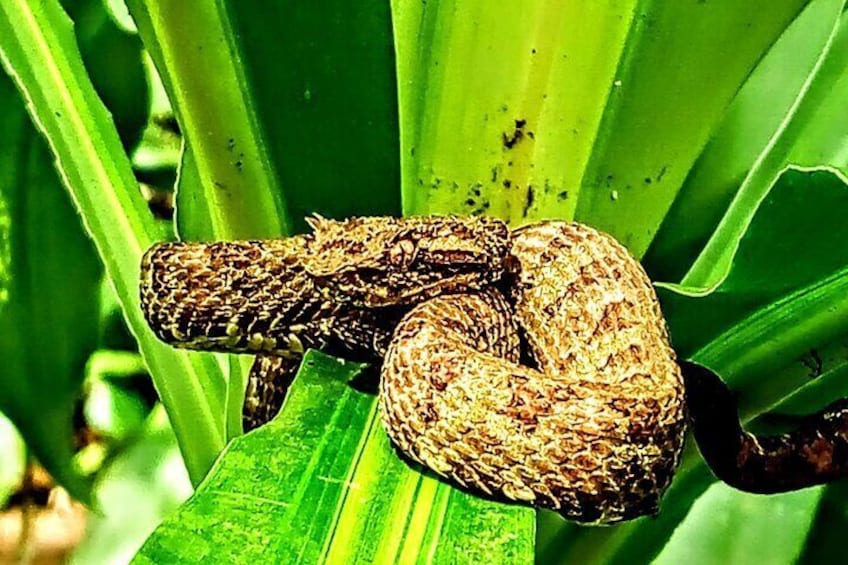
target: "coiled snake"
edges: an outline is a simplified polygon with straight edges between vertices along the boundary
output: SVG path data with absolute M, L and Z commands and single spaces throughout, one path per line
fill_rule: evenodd
M 640 265 L 611 237 L 577 223 L 543 222 L 510 231 L 501 221 L 486 218 L 430 217 L 397 219 L 372 217 L 335 221 L 311 218 L 312 234 L 267 241 L 158 244 L 147 252 L 141 266 L 141 300 L 148 323 L 162 340 L 182 348 L 257 353 L 244 406 L 247 428 L 269 420 L 281 404 L 287 382 L 304 348 L 315 347 L 381 361 L 380 406 L 385 430 L 402 452 L 446 478 L 496 499 L 519 501 L 555 510 L 570 519 L 593 523 L 611 523 L 657 512 L 661 495 L 670 482 L 683 444 L 687 403 L 682 379 L 653 287 Z M 685 363 L 689 403 L 695 434 L 708 463 L 722 479 L 742 489 L 769 492 L 803 487 L 844 474 L 848 445 L 848 407 L 835 404 L 794 433 L 774 438 L 755 438 L 740 429 L 733 400 L 719 379 L 704 368 Z M 829 421 L 829 435 L 817 433 Z

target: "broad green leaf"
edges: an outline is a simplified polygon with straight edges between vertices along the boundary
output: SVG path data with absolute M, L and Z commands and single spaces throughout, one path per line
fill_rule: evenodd
M 733 97 L 759 59 L 806 4 L 803 0 L 770 1 L 767 10 L 756 4 L 730 1 L 635 2 L 503 3 L 437 1 L 424 3 L 399 0 L 393 2 L 399 71 L 404 210 L 416 212 L 471 212 L 492 214 L 519 223 L 541 218 L 574 216 L 615 235 L 638 256 L 645 251 L 693 163 Z
M 223 404 L 225 383 L 218 364 L 203 357 L 177 352 L 158 341 L 147 327 L 138 303 L 138 270 L 142 252 L 155 241 L 166 238 L 168 234 L 151 216 L 141 195 L 114 125 L 95 92 L 83 66 L 69 20 L 55 0 L 33 3 L 22 0 L 0 2 L 0 58 L 25 98 L 29 112 L 51 147 L 58 170 L 82 216 L 121 303 L 130 327 L 138 341 L 159 393 L 168 410 L 191 476 L 196 482 L 202 478 L 224 445 L 225 430 Z
M 768 497 L 741 493 L 723 484 L 715 484 L 694 504 L 686 521 L 676 531 L 653 564 L 658 565 L 671 565 L 685 562 L 703 565 L 735 563 L 758 563 L 794 565 L 803 549 L 811 523 L 823 493 L 822 487 Z
M 848 18 L 844 13 L 833 29 L 828 42 L 789 111 L 773 134 L 739 187 L 725 214 L 682 281 L 686 285 L 707 287 L 717 285 L 727 274 L 731 260 L 739 242 L 759 203 L 766 195 L 771 184 L 783 168 L 790 163 L 813 161 L 814 165 L 824 164 L 819 159 L 833 160 L 845 167 L 846 146 L 844 140 L 848 129 L 841 118 L 845 97 L 848 92 Z
M 88 484 L 71 467 L 73 451 L 73 409 L 84 374 L 84 362 L 96 345 L 98 316 L 96 296 L 99 287 L 100 267 L 93 247 L 81 227 L 76 213 L 54 169 L 48 166 L 50 156 L 44 142 L 30 123 L 23 104 L 8 77 L 0 75 L 0 128 L 4 133 L 0 143 L 0 200 L 7 216 L 9 256 L 4 262 L 8 280 L 4 293 L 8 298 L 0 308 L 0 409 L 15 422 L 33 453 L 51 474 L 79 498 L 88 499 Z
M 736 191 L 757 158 L 790 111 L 825 48 L 842 13 L 844 0 L 814 0 L 787 29 L 760 63 L 736 96 L 721 123 L 690 172 L 644 260 L 648 272 L 660 280 L 677 281 L 682 277 L 720 220 Z M 793 160 L 796 164 L 819 165 L 848 165 L 848 157 L 844 156 L 845 144 L 830 139 L 834 135 L 847 135 L 848 127 L 835 112 L 821 109 L 807 120 L 807 127 L 816 122 L 828 128 L 828 136 L 821 132 L 803 132 L 803 142 L 811 148 L 821 140 L 830 141 L 830 153 L 821 153 L 816 159 Z M 835 91 L 832 100 L 844 100 L 845 96 Z M 841 76 L 848 78 L 848 72 L 842 71 Z
M 221 2 L 210 2 L 199 5 L 178 0 L 129 0 L 128 6 L 147 48 L 154 60 L 169 96 L 197 172 L 198 184 L 190 188 L 203 191 L 202 203 L 194 196 L 197 205 L 202 205 L 211 225 L 207 237 L 249 238 L 277 236 L 288 231 L 290 223 L 285 202 L 253 102 L 254 93 L 248 81 L 227 7 Z
M 387 2 L 352 2 L 345 0 L 325 0 L 319 3 L 283 2 L 260 3 L 229 0 L 224 3 L 229 11 L 246 74 L 250 77 L 256 114 L 267 136 L 271 158 L 290 209 L 293 230 L 305 230 L 304 216 L 317 212 L 328 217 L 342 218 L 355 215 L 397 215 L 400 211 L 400 174 L 396 83 L 390 12 Z
M 783 296 L 821 280 L 848 265 L 848 225 L 843 220 L 848 204 L 848 185 L 835 173 L 826 170 L 808 171 L 789 169 L 781 175 L 758 208 L 755 218 L 742 238 L 732 267 L 726 279 L 713 290 L 674 286 L 660 289 L 665 316 L 671 328 L 676 350 L 685 357 L 759 308 Z
M 392 4 L 399 85 L 403 205 L 406 213 L 474 213 L 498 216 L 516 224 L 543 217 L 573 217 L 583 178 L 633 17 L 636 2 L 632 0 L 603 3 L 582 1 L 554 4 L 539 1 L 512 3 L 394 0 Z
M 616 236 L 638 257 L 644 254 L 693 164 L 722 118 L 729 104 L 756 64 L 808 2 L 791 0 L 764 4 L 755 2 L 682 0 L 674 2 L 654 1 L 640 2 L 616 76 L 584 180 L 577 217 Z
M 523 515 L 500 511 L 504 505 L 483 501 L 460 492 L 406 464 L 391 447 L 377 415 L 376 398 L 349 385 L 353 378 L 363 382 L 362 365 L 343 362 L 316 352 L 308 353 L 278 417 L 267 425 L 232 441 L 210 474 L 186 505 L 165 521 L 145 544 L 135 560 L 139 563 L 221 561 L 291 563 L 446 563 L 467 562 L 490 563 L 526 563 L 532 559 L 532 533 Z
M 833 171 L 802 171 L 790 168 L 783 174 L 753 218 L 734 259 L 731 274 L 720 287 L 707 291 L 666 284 L 659 290 L 674 342 L 688 343 L 681 357 L 691 358 L 716 370 L 740 394 L 740 409 L 747 423 L 769 410 L 789 414 L 801 408 L 817 409 L 841 394 L 845 385 L 836 380 L 843 370 L 845 337 L 848 333 L 848 262 L 843 251 L 848 245 L 848 233 L 842 227 L 848 184 Z M 544 555 L 563 563 L 576 562 L 619 563 L 647 561 L 655 557 L 701 495 L 715 479 L 708 473 L 691 440 L 673 482 L 663 500 L 658 519 L 643 519 L 598 531 L 568 526 L 547 541 Z M 822 363 L 821 384 L 810 382 L 809 354 L 815 348 Z M 717 317 L 711 320 L 703 304 L 710 304 Z M 813 399 L 812 394 L 828 395 Z

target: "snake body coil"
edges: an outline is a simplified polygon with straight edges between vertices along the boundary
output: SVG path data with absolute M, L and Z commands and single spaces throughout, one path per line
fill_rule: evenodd
M 674 471 L 682 444 L 684 425 L 683 386 L 653 289 L 642 269 L 615 240 L 581 225 L 550 222 L 519 229 L 513 236 L 511 255 L 516 259 L 511 308 L 497 291 L 440 297 L 416 306 L 399 324 L 383 365 L 380 400 L 386 429 L 401 450 L 442 475 L 495 497 L 527 502 L 559 511 L 567 518 L 586 522 L 609 523 L 654 513 Z M 520 326 L 537 368 L 520 365 L 517 331 Z
M 545 222 L 509 231 L 503 222 L 486 218 L 429 217 L 425 218 L 355 218 L 341 222 L 312 218 L 313 234 L 269 241 L 159 244 L 146 253 L 141 266 L 141 304 L 149 324 L 162 340 L 183 348 L 258 354 L 249 381 L 244 411 L 247 428 L 266 422 L 277 411 L 300 355 L 309 346 L 383 362 L 380 399 L 384 427 L 401 451 L 440 474 L 489 496 L 554 509 L 573 520 L 608 524 L 654 513 L 677 464 L 682 445 L 687 404 L 702 454 L 720 478 L 744 490 L 776 492 L 803 487 L 848 474 L 848 408 L 842 402 L 809 419 L 796 433 L 766 439 L 748 434 L 740 428 L 732 397 L 716 374 L 684 363 L 687 397 L 653 287 L 638 262 L 612 238 L 577 223 Z

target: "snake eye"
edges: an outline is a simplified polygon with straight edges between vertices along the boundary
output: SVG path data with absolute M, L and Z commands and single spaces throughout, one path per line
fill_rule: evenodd
M 389 250 L 388 256 L 389 262 L 392 266 L 402 268 L 408 266 L 415 258 L 417 252 L 417 248 L 413 242 L 409 240 L 404 239 L 395 243 Z

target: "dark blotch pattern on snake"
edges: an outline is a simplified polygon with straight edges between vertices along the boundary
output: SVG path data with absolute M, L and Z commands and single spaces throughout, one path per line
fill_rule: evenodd
M 848 399 L 844 398 L 836 401 L 817 413 L 805 417 L 792 432 L 769 436 L 757 436 L 745 431 L 740 425 L 736 399 L 731 390 L 710 369 L 686 361 L 683 365 L 685 378 L 687 402 L 691 413 L 693 431 L 703 457 L 718 478 L 737 489 L 762 494 L 780 493 L 825 483 L 848 476 Z
M 268 420 L 280 405 L 296 361 L 306 347 L 320 347 L 342 355 L 383 361 L 380 401 L 386 430 L 403 452 L 442 475 L 493 497 L 555 509 L 570 519 L 605 524 L 654 513 L 677 464 L 683 439 L 685 407 L 681 377 L 652 285 L 639 264 L 612 238 L 577 223 L 545 222 L 509 231 L 501 221 L 483 218 L 430 217 L 426 218 L 356 218 L 340 222 L 313 218 L 314 234 L 269 241 L 161 244 L 148 251 L 142 264 L 141 297 L 147 320 L 160 338 L 177 346 L 206 350 L 257 353 L 245 404 L 245 424 L 251 428 Z M 749 491 L 788 469 L 768 466 L 776 450 L 762 450 L 761 464 L 715 467 L 735 455 L 754 453 L 736 428 L 724 427 L 690 399 L 699 444 L 707 427 L 716 426 L 710 442 L 724 446 L 720 457 L 705 457 L 724 480 Z M 820 438 L 804 431 L 781 443 L 780 457 L 821 446 Z M 812 479 L 802 473 L 793 480 L 775 483 L 783 489 L 804 487 Z

